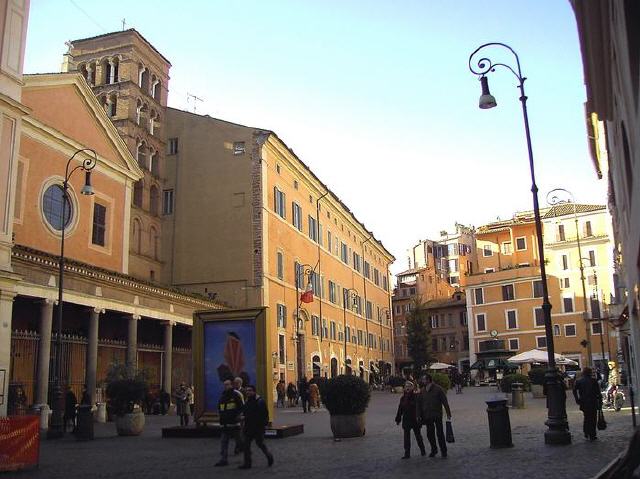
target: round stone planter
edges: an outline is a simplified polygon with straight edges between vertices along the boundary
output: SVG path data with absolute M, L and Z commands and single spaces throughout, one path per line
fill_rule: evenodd
M 363 413 L 358 415 L 330 415 L 330 421 L 331 429 L 335 438 L 347 438 L 360 437 L 365 434 L 365 414 Z
M 123 436 L 136 436 L 141 434 L 143 430 L 145 422 L 145 415 L 141 412 L 135 412 L 133 413 L 129 413 L 122 416 L 116 416 L 115 421 L 118 435 Z

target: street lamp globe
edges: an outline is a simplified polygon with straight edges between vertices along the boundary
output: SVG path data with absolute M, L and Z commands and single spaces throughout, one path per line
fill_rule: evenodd
M 488 83 L 488 79 L 486 76 L 482 76 L 480 79 L 482 91 L 479 101 L 479 109 L 490 109 L 496 107 L 497 103 L 495 97 L 490 93 Z
M 94 192 L 91 183 L 91 171 L 86 171 L 85 174 L 85 183 L 82 189 L 81 190 L 81 194 L 84 195 L 89 196 L 94 195 Z

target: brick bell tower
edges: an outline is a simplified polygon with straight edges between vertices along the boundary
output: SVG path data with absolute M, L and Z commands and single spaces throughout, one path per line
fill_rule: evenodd
M 130 186 L 131 208 L 128 273 L 138 278 L 158 282 L 163 276 L 162 239 L 163 189 L 165 170 L 165 142 L 163 126 L 166 116 L 170 62 L 134 28 L 126 30 L 68 42 L 69 50 L 64 56 L 62 72 L 78 71 L 82 74 L 118 130 L 122 138 L 144 173 L 144 179 Z

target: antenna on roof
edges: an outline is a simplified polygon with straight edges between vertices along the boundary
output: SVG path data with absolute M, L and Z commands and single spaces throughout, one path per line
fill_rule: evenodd
M 126 19 L 124 18 L 121 20 L 122 24 L 122 31 L 125 31 L 126 21 Z
M 188 92 L 187 93 L 187 103 L 189 103 L 190 99 L 193 99 L 193 113 L 196 113 L 197 102 L 200 101 L 200 102 L 204 102 L 204 99 L 201 98 L 195 95 Z

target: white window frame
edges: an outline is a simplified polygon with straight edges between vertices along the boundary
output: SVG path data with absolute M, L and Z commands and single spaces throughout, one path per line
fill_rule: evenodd
M 486 313 L 478 313 L 476 314 L 475 315 L 475 321 L 476 331 L 479 332 L 486 332 L 487 330 L 487 322 Z M 482 316 L 484 321 L 484 327 L 483 329 L 479 329 L 478 324 L 478 320 L 479 316 Z
M 513 253 L 513 246 L 511 241 L 505 241 L 501 243 L 501 253 L 504 255 L 512 255 Z M 505 245 L 509 245 L 509 246 L 508 250 L 506 250 Z
M 596 251 L 595 249 L 589 249 L 587 252 L 587 256 L 589 259 L 590 260 L 589 267 L 595 267 L 598 265 L 598 261 Z M 593 253 L 593 261 L 591 261 L 591 256 Z
M 560 270 L 564 271 L 568 271 L 570 268 L 570 258 L 569 254 L 561 254 L 560 257 Z M 565 269 L 564 260 L 565 256 L 567 258 L 566 267 Z
M 508 341 L 509 350 L 512 351 L 517 351 L 520 349 L 519 338 L 510 338 L 506 341 Z M 511 341 L 516 341 L 517 347 L 515 348 L 514 349 L 511 345 Z
M 559 278 L 560 285 L 560 289 L 569 289 L 571 284 L 571 281 L 569 277 L 562 277 L 564 278 Z M 567 280 L 568 280 L 569 284 L 568 286 L 565 285 Z
M 501 285 L 501 290 L 502 301 L 504 302 L 513 301 L 516 299 L 515 288 L 515 283 L 509 283 Z M 504 291 L 502 288 L 506 287 L 507 286 L 511 286 L 513 294 L 513 297 L 509 299 L 504 299 Z
M 536 348 L 547 348 L 546 343 L 546 335 L 542 335 L 544 336 L 536 336 Z M 539 339 L 541 339 L 541 338 L 545 340 L 545 346 L 540 346 Z
M 563 335 L 562 334 L 562 329 L 559 324 L 555 323 L 557 324 L 553 324 L 552 329 L 552 333 L 554 337 Z M 556 331 L 558 331 L 558 334 L 556 334 Z
M 474 294 L 473 298 L 475 306 L 476 305 L 480 305 L 485 303 L 484 293 L 484 289 L 481 287 L 479 288 L 474 288 Z M 482 295 L 482 302 L 478 303 L 477 300 L 476 290 L 480 290 Z
M 562 312 L 565 313 L 574 313 L 576 312 L 575 303 L 575 298 L 573 294 L 567 295 L 569 294 L 566 294 L 562 296 Z M 572 307 L 572 311 L 566 311 L 565 304 L 565 299 L 570 299 L 571 301 Z
M 280 250 L 276 250 L 276 275 L 278 279 L 283 280 L 284 280 L 284 252 Z
M 532 298 L 536 299 L 538 298 L 542 298 L 544 294 L 543 292 L 544 290 L 542 281 L 541 279 L 539 280 L 532 280 Z M 535 295 L 535 285 L 538 281 L 541 285 L 542 290 L 540 295 L 538 296 Z
M 489 257 L 493 256 L 493 251 L 492 244 L 490 243 L 483 245 L 483 257 Z M 488 251 L 491 254 L 487 254 Z
M 277 303 L 276 308 L 276 316 L 277 328 L 280 329 L 286 329 L 286 321 L 287 309 L 285 304 L 281 303 Z M 281 325 L 279 313 L 281 307 L 284 307 L 284 314 L 283 318 L 282 325 Z
M 505 321 L 506 329 L 509 330 L 517 330 L 519 327 L 518 313 L 517 309 L 508 309 L 504 311 L 505 317 Z M 516 327 L 512 328 L 509 326 L 509 318 L 508 313 L 510 312 L 514 312 L 515 314 L 515 326 Z
M 564 333 L 565 337 L 576 337 L 577 335 L 577 327 L 575 323 L 567 323 L 569 324 L 564 324 Z M 567 332 L 567 328 L 571 326 L 573 326 L 574 330 L 574 334 L 568 334 Z
M 540 307 L 534 307 L 532 311 L 533 316 L 533 324 L 534 328 L 543 328 L 545 327 L 544 322 L 544 312 L 542 308 Z M 536 323 L 536 310 L 538 310 L 542 311 L 543 317 L 543 324 L 539 326 Z
M 278 353 L 279 365 L 282 366 L 286 366 L 286 351 L 287 347 L 286 334 L 282 333 L 278 333 Z M 280 337 L 284 337 L 283 344 L 284 348 L 283 349 L 283 356 L 280 355 Z
M 515 251 L 526 251 L 527 249 L 527 240 L 526 236 L 515 237 Z M 519 248 L 518 245 L 518 240 L 519 240 L 522 239 L 524 240 L 524 248 Z
M 495 268 L 485 268 L 484 270 L 484 274 L 490 273 L 494 273 L 495 272 Z
M 602 327 L 602 323 L 600 320 L 590 321 L 590 331 L 592 336 L 601 336 L 604 328 Z M 600 327 L 600 332 L 594 332 L 593 325 L 595 324 L 598 323 Z

